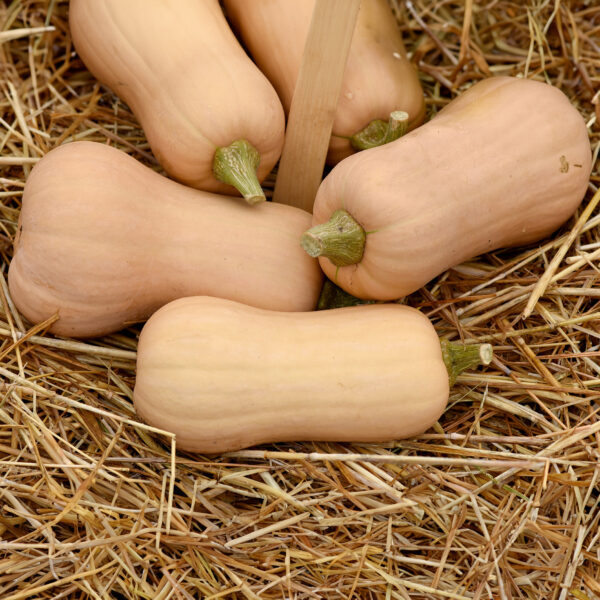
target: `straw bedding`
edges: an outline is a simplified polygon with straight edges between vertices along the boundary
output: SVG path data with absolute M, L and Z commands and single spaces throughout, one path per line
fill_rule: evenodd
M 587 195 L 577 215 L 551 238 L 531 247 L 491 253 L 449 271 L 406 300 L 429 315 L 442 338 L 493 342 L 496 358 L 490 368 L 460 376 L 441 421 L 424 435 L 397 443 L 369 445 L 295 443 L 276 445 L 210 458 L 173 452 L 172 438 L 138 423 L 131 405 L 138 326 L 91 343 L 59 339 L 45 333 L 49 323 L 33 327 L 19 318 L 7 291 L 6 278 L 24 183 L 35 161 L 63 142 L 84 139 L 110 143 L 158 170 L 140 128 L 126 106 L 93 80 L 74 53 L 67 28 L 66 0 L 17 0 L 0 3 L 0 249 L 2 256 L 0 292 L 0 599 L 116 598 L 179 599 L 195 598 L 576 599 L 600 599 L 600 418 L 600 285 L 600 217 L 596 205 L 600 174 L 595 166 Z M 478 79 L 492 75 L 519 75 L 551 82 L 564 91 L 587 121 L 596 158 L 600 139 L 600 6 L 596 1 L 537 0 L 526 3 L 501 1 L 393 1 L 413 61 L 419 67 L 430 115 Z M 521 318 L 529 301 L 533 309 L 528 319 Z

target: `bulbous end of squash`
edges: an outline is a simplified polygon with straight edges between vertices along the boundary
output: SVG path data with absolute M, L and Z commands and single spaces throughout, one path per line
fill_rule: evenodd
M 393 111 L 388 122 L 378 119 L 372 121 L 362 130 L 350 137 L 350 141 L 351 145 L 355 150 L 359 151 L 383 145 L 393 141 L 404 135 L 407 131 L 409 126 L 409 113 L 402 111 Z
M 491 344 L 471 345 L 466 345 L 442 341 L 441 343 L 443 359 L 449 375 L 450 387 L 455 383 L 457 377 L 463 372 L 479 365 L 489 365 L 493 357 L 493 350 Z
M 366 234 L 364 230 L 347 211 L 340 209 L 333 213 L 329 221 L 313 227 L 304 233 L 301 239 L 301 244 L 304 250 L 313 258 L 321 256 L 328 257 L 335 266 L 346 266 L 358 263 L 362 259 L 366 238 Z
M 213 173 L 216 179 L 236 188 L 248 203 L 252 205 L 266 200 L 265 196 L 257 176 L 257 169 L 260 162 L 259 152 L 246 140 L 237 140 L 226 147 L 219 147 L 215 152 L 213 163 Z

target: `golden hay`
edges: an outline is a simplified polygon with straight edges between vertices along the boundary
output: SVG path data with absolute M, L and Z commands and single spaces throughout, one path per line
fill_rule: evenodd
M 48 323 L 32 328 L 22 321 L 11 302 L 5 281 L 24 183 L 34 163 L 50 149 L 70 140 L 84 139 L 113 144 L 157 169 L 142 132 L 126 106 L 93 80 L 74 53 L 68 33 L 66 0 L 16 0 L 0 4 L 0 172 L 2 269 L 0 331 L 0 596 L 1 600 L 65 598 L 174 599 L 195 598 L 568 599 L 600 599 L 600 395 L 599 214 L 590 203 L 600 178 L 596 167 L 581 212 L 554 236 L 534 247 L 491 253 L 449 271 L 407 300 L 430 315 L 441 337 L 493 342 L 497 359 L 488 370 L 461 375 L 440 423 L 427 434 L 397 443 L 371 445 L 283 444 L 210 458 L 172 452 L 172 438 L 137 424 L 131 401 L 138 327 L 89 343 L 62 340 L 43 334 Z M 393 0 L 413 60 L 419 67 L 430 115 L 479 78 L 495 75 L 519 75 L 552 82 L 567 94 L 586 119 L 596 157 L 600 146 L 600 5 L 596 0 L 512 1 Z M 528 319 L 521 318 L 529 299 L 540 297 Z

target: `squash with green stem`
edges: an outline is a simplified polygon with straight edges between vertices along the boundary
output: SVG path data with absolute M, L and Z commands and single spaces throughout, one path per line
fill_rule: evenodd
M 424 98 L 416 70 L 408 60 L 400 32 L 393 14 L 386 0 L 362 0 L 336 112 L 327 160 L 328 164 L 335 164 L 355 151 L 382 144 L 397 138 L 408 128 L 412 129 L 423 121 L 425 114 Z M 305 44 L 316 0 L 224 0 L 226 14 L 256 62 L 277 90 L 286 111 L 289 111 L 305 48 Z
M 294 207 L 267 202 L 251 208 L 240 198 L 229 198 L 183 186 L 152 171 L 123 152 L 100 143 L 76 141 L 54 149 L 35 165 L 26 183 L 14 254 L 8 274 L 10 293 L 19 311 L 33 323 L 43 322 L 57 312 L 60 318 L 50 327 L 53 333 L 75 337 L 100 336 L 148 318 L 159 307 L 179 297 L 202 294 L 221 296 L 272 310 L 305 311 L 315 309 L 323 277 L 316 260 L 305 255 L 297 240 L 310 222 L 310 214 Z
M 274 88 L 248 57 L 229 28 L 217 0 L 71 0 L 69 19 L 73 40 L 78 53 L 92 74 L 128 104 L 142 126 L 153 152 L 167 173 L 185 184 L 207 191 L 233 195 L 236 189 L 251 204 L 265 199 L 260 183 L 273 168 L 282 151 L 285 125 L 283 109 Z
M 447 269 L 477 255 L 499 248 L 529 244 L 552 233 L 573 214 L 586 193 L 591 167 L 591 150 L 585 121 L 560 90 L 538 81 L 504 77 L 496 77 L 475 84 L 426 124 L 394 142 L 351 156 L 335 167 L 321 184 L 314 204 L 313 227 L 302 236 L 301 244 L 311 256 L 318 257 L 325 274 L 349 294 L 364 299 L 393 300 L 410 294 Z
M 139 339 L 134 404 L 138 415 L 149 424 L 175 434 L 178 449 L 208 453 L 227 452 L 267 442 L 295 441 L 382 442 L 421 434 L 436 422 L 448 403 L 449 387 L 461 371 L 492 361 L 491 345 L 469 346 L 441 343 L 430 320 L 416 309 L 396 304 L 366 305 L 303 313 L 272 312 L 221 299 L 195 296 L 172 302 L 155 313 L 145 325 Z

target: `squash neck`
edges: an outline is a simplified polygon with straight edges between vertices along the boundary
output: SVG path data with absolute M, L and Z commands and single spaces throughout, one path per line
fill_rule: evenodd
M 257 169 L 260 162 L 260 156 L 257 150 L 246 140 L 237 140 L 225 147 L 218 147 L 215 152 L 213 162 L 213 173 L 216 179 L 236 188 L 248 203 L 252 205 L 266 200 L 265 196 L 257 176 Z

